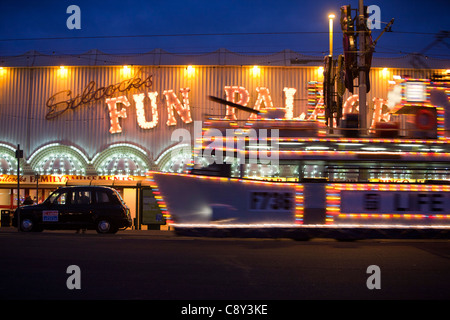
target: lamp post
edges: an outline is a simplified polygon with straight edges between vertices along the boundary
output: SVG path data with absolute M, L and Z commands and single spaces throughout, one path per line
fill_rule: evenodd
M 333 20 L 335 17 L 335 15 L 333 14 L 329 14 L 328 18 L 329 18 L 329 53 L 330 56 L 333 56 Z

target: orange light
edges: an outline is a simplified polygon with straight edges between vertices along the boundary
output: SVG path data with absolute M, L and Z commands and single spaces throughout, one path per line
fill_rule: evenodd
M 319 67 L 317 70 L 317 73 L 319 78 L 323 78 L 324 67 L 323 69 L 323 67 Z
M 68 70 L 64 67 L 66 66 L 60 66 L 60 70 L 59 68 L 58 73 L 59 77 L 64 78 L 66 78 L 68 73 Z
M 189 65 L 186 69 L 186 73 L 188 78 L 190 78 L 194 76 L 195 74 L 195 67 L 194 67 L 191 65 Z
M 127 65 L 124 65 L 121 70 L 121 73 L 123 77 L 129 77 L 131 74 L 131 67 Z
M 258 66 L 253 66 L 252 71 L 253 77 L 259 77 L 260 75 L 260 67 Z

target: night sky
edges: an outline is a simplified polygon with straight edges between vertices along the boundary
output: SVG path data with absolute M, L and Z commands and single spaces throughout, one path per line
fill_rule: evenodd
M 18 55 L 33 50 L 48 54 L 78 54 L 94 49 L 113 54 L 144 53 L 158 48 L 175 53 L 190 54 L 210 52 L 223 48 L 248 54 L 263 54 L 277 52 L 288 49 L 309 55 L 322 56 L 328 52 L 328 13 L 336 13 L 334 43 L 335 54 L 342 53 L 342 36 L 339 23 L 340 7 L 348 4 L 357 9 L 358 0 L 340 1 L 320 0 L 300 1 L 289 0 L 233 1 L 229 0 L 217 1 L 213 0 L 159 1 L 154 0 L 104 1 L 71 0 L 67 1 L 31 1 L 3 2 L 0 14 L 0 56 Z M 375 56 L 399 57 L 408 53 L 421 52 L 434 58 L 449 59 L 450 38 L 423 52 L 435 39 L 438 32 L 450 29 L 449 9 L 450 2 L 446 0 L 417 1 L 413 0 L 366 0 L 364 5 L 378 5 L 381 10 L 382 29 L 392 18 L 396 18 L 391 33 L 385 33 L 378 42 Z M 69 30 L 65 23 L 71 14 L 66 13 L 67 7 L 74 4 L 81 8 L 81 30 Z M 374 39 L 380 34 L 381 30 L 373 30 Z

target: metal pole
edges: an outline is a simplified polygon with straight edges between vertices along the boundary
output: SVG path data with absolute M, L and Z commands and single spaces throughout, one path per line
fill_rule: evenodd
M 36 204 L 39 204 L 39 183 L 40 175 L 38 174 L 36 174 L 35 178 L 36 176 Z
M 334 14 L 330 14 L 329 17 L 329 51 L 330 56 L 333 56 L 333 18 L 335 18 L 335 16 Z
M 20 144 L 18 144 L 16 153 L 17 163 L 17 210 L 17 222 L 18 232 L 20 232 L 20 209 L 19 211 L 20 203 Z
M 366 135 L 367 123 L 366 95 L 366 89 L 367 91 L 366 82 L 366 77 L 365 56 L 366 52 L 365 35 L 365 28 L 364 7 L 363 0 L 359 0 L 359 17 L 358 21 L 359 41 L 359 55 L 358 59 L 359 75 L 359 99 L 360 131 L 361 135 Z

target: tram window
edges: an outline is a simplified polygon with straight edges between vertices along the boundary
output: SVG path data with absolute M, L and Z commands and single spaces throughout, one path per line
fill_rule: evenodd
M 424 168 L 422 164 L 412 163 L 402 164 L 400 165 L 392 163 L 360 163 L 350 164 L 344 163 L 342 164 L 328 164 L 327 167 L 329 181 L 356 182 L 376 181 L 397 182 L 416 182 L 420 180 L 450 180 L 450 168 L 437 165 L 433 168 Z
M 328 171 L 326 167 L 323 162 L 313 162 L 311 163 L 307 163 L 302 165 L 302 178 L 307 179 L 312 179 L 327 178 L 328 174 Z
M 257 164 L 246 164 L 242 166 L 243 174 L 245 178 L 266 180 L 273 181 L 298 181 L 299 171 L 299 166 L 290 164 L 269 165 Z

